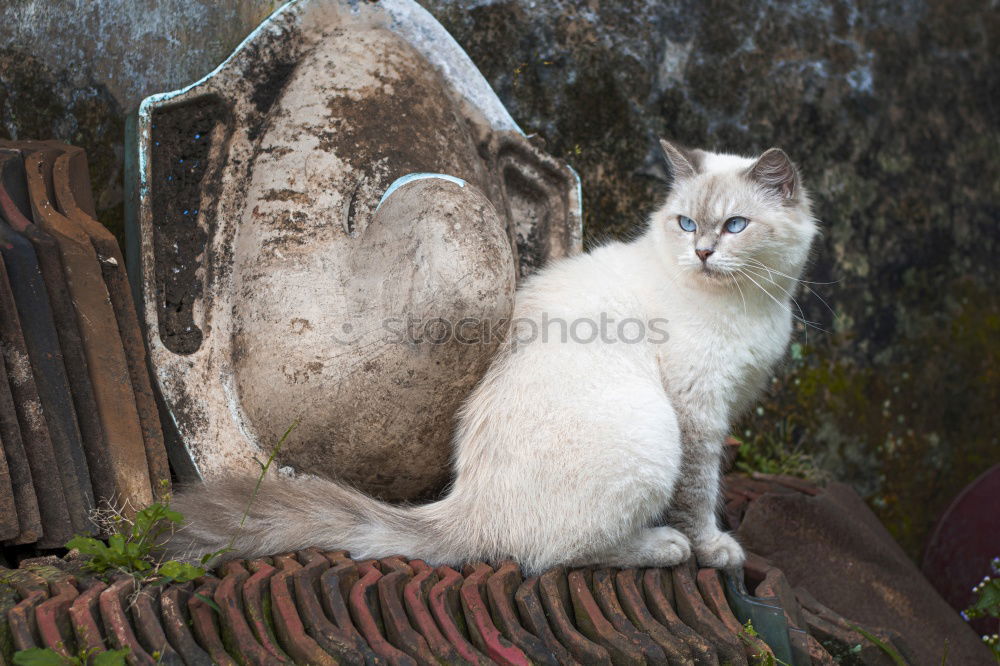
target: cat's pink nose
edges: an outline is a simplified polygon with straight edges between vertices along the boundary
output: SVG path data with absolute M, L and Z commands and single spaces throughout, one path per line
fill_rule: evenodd
M 697 256 L 701 259 L 702 262 L 706 262 L 709 256 L 713 254 L 715 250 L 709 249 L 696 249 L 695 251 Z

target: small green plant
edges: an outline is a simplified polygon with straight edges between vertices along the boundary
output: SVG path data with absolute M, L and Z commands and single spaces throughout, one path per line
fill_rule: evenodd
M 161 502 L 154 503 L 138 512 L 130 519 L 120 510 L 112 509 L 104 510 L 95 522 L 111 533 L 106 543 L 93 537 L 76 536 L 66 544 L 67 548 L 77 550 L 90 558 L 85 565 L 90 570 L 102 574 L 112 570 L 122 572 L 142 580 L 157 578 L 159 584 L 190 581 L 204 574 L 205 568 L 174 560 L 162 560 L 162 552 L 167 539 L 184 520 L 183 516 L 169 507 L 170 495 L 165 493 Z
M 756 473 L 791 476 L 813 480 L 817 479 L 820 475 L 810 456 L 796 449 L 789 448 L 779 439 L 761 434 L 742 441 L 737 450 L 735 465 L 736 469 L 749 474 Z
M 86 567 L 99 574 L 116 571 L 133 576 L 139 582 L 155 581 L 156 585 L 193 580 L 205 574 L 207 566 L 211 561 L 232 549 L 236 533 L 227 546 L 215 552 L 202 555 L 199 566 L 176 560 L 162 560 L 164 546 L 176 529 L 184 524 L 184 516 L 170 507 L 169 483 L 165 480 L 160 483 L 164 488 L 161 501 L 152 504 L 138 512 L 130 520 L 121 508 L 111 507 L 95 512 L 93 520 L 104 533 L 110 533 L 107 542 L 92 537 L 76 536 L 65 545 L 70 549 L 77 549 L 81 554 L 89 556 Z M 298 425 L 297 420 L 286 430 L 265 461 L 254 460 L 261 469 L 239 525 L 242 528 L 258 493 L 263 480 L 287 438 Z
M 752 649 L 756 647 L 756 640 L 760 636 L 753 626 L 751 619 L 748 619 L 739 632 L 738 636 L 746 645 Z M 791 665 L 776 657 L 770 652 L 765 652 L 762 654 L 752 654 L 754 666 L 791 666 Z
M 990 562 L 991 574 L 986 575 L 971 591 L 976 595 L 976 599 L 970 607 L 961 612 L 961 616 L 967 621 L 982 618 L 992 618 L 1000 620 L 1000 557 L 996 557 Z M 1000 664 L 1000 633 L 982 635 L 982 640 L 993 652 L 995 660 Z
M 240 521 L 239 528 L 243 527 L 248 516 L 251 508 L 259 492 L 262 482 L 284 443 L 290 435 L 300 423 L 296 420 L 285 431 L 273 449 L 264 463 L 254 457 L 254 460 L 261 470 L 257 478 L 256 483 Z M 230 547 L 234 541 L 230 540 Z
M 16 652 L 13 656 L 13 663 L 17 666 L 124 666 L 130 650 L 128 648 L 117 650 L 102 651 L 97 648 L 82 650 L 76 655 L 67 657 L 49 648 L 33 648 Z

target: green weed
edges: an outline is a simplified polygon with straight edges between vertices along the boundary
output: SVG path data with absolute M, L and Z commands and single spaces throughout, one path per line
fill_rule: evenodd
M 812 480 L 819 480 L 822 474 L 809 455 L 796 448 L 791 448 L 781 437 L 771 437 L 764 434 L 759 434 L 745 440 L 740 440 L 741 444 L 737 449 L 735 468 L 748 474 L 757 473 L 791 476 Z
M 987 575 L 973 588 L 972 592 L 977 595 L 975 602 L 960 614 L 966 621 L 981 618 L 988 618 L 1000 619 L 1000 557 L 995 557 L 991 562 L 991 575 Z M 991 650 L 997 663 L 1000 664 L 1000 635 L 994 633 L 990 635 L 983 635 L 982 640 Z
M 791 666 L 790 664 L 776 657 L 770 652 L 765 652 L 762 654 L 753 654 L 752 657 L 754 666 Z M 748 619 L 737 636 L 749 647 L 754 649 L 755 643 L 754 639 L 760 636 L 753 626 L 752 620 Z
M 13 656 L 13 663 L 17 666 L 125 666 L 126 658 L 130 651 L 128 648 L 117 650 L 102 651 L 96 648 L 80 651 L 77 655 L 67 657 L 49 648 L 31 648 L 26 650 L 18 651 Z
M 75 536 L 65 546 L 90 557 L 84 566 L 98 574 L 115 571 L 133 576 L 138 584 L 155 580 L 154 584 L 161 585 L 173 582 L 181 583 L 193 580 L 205 574 L 207 566 L 211 561 L 231 550 L 236 534 L 225 548 L 205 555 L 200 560 L 200 566 L 176 560 L 162 560 L 165 545 L 176 529 L 184 524 L 184 516 L 170 508 L 170 494 L 164 492 L 162 501 L 154 503 L 138 512 L 130 519 L 121 508 L 110 507 L 95 513 L 94 522 L 106 533 L 111 533 L 106 542 L 93 537 Z M 289 435 L 298 425 L 297 420 L 287 429 L 264 462 L 256 461 L 260 468 L 256 483 L 240 522 L 241 529 L 256 498 L 264 478 Z M 162 480 L 164 487 L 169 483 Z
M 76 536 L 66 544 L 66 548 L 78 550 L 81 554 L 89 556 L 85 566 L 92 571 L 99 574 L 115 571 L 130 575 L 142 582 L 156 577 L 158 584 L 189 581 L 205 574 L 205 568 L 174 560 L 162 560 L 162 554 L 165 543 L 184 520 L 183 515 L 169 508 L 170 495 L 165 493 L 162 501 L 154 503 L 135 514 L 134 518 L 130 518 L 120 509 L 105 509 L 95 521 L 106 531 L 112 532 L 106 542 L 92 537 Z

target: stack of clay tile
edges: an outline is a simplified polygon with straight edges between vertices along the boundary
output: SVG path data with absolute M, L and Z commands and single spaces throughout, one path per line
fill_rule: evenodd
M 0 664 L 9 663 L 14 650 L 47 647 L 68 656 L 83 650 L 129 649 L 129 664 L 392 664 L 398 666 L 448 664 L 602 664 L 606 665 L 675 664 L 697 665 L 783 663 L 795 666 L 838 663 L 833 655 L 861 664 L 892 664 L 891 660 L 841 617 L 801 591 L 791 591 L 779 570 L 754 557 L 745 571 L 761 598 L 743 596 L 787 618 L 782 635 L 769 635 L 770 644 L 745 632 L 730 600 L 732 582 L 715 570 L 684 565 L 669 569 L 556 569 L 526 579 L 514 563 L 468 565 L 461 571 L 400 558 L 354 561 L 344 552 L 308 551 L 230 563 L 192 583 L 140 586 L 128 575 L 98 581 L 63 560 L 24 563 L 19 571 L 0 570 Z
M 56 142 L 0 142 L 0 363 L 3 367 L 0 398 L 0 541 L 9 544 L 36 544 L 40 547 L 60 547 L 75 534 L 95 532 L 91 511 L 105 500 L 130 510 L 149 504 L 169 477 L 164 445 L 146 363 L 145 351 L 120 249 L 113 235 L 95 217 L 85 152 Z

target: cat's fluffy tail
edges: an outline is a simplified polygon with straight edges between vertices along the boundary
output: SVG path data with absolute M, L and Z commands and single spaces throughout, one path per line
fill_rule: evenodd
M 170 506 L 184 516 L 185 524 L 167 543 L 168 552 L 175 557 L 193 558 L 227 549 L 216 561 L 237 558 L 250 558 L 313 547 L 348 550 L 355 559 L 377 558 L 400 554 L 442 564 L 461 557 L 449 551 L 449 539 L 439 532 L 440 521 L 432 517 L 443 508 L 442 503 L 417 507 L 394 506 L 377 500 L 345 485 L 313 477 L 264 478 L 255 497 L 256 477 L 245 476 L 216 480 L 191 488 L 175 498 Z

